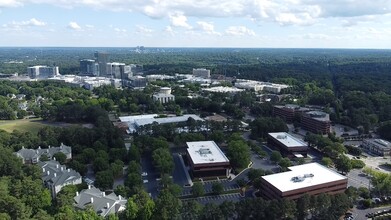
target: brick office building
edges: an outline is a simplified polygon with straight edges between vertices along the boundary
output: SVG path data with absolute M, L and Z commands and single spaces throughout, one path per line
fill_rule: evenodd
M 283 156 L 291 158 L 298 157 L 307 157 L 308 145 L 307 143 L 296 138 L 285 132 L 278 132 L 276 133 L 268 133 L 268 137 L 267 140 L 268 146 L 273 148 L 279 151 Z
M 311 111 L 303 114 L 302 113 L 301 122 L 302 128 L 316 134 L 326 134 L 330 133 L 331 122 L 330 119 L 329 114 L 319 111 Z
M 228 159 L 214 141 L 200 141 L 196 142 L 187 142 L 187 155 L 188 161 L 190 168 L 190 175 L 195 178 L 196 177 L 208 177 L 223 176 L 228 177 L 230 173 L 231 169 L 230 163 Z
M 263 197 L 267 199 L 280 199 L 284 198 L 289 199 L 297 199 L 305 194 L 312 195 L 317 195 L 322 193 L 335 194 L 342 193 L 346 190 L 348 181 L 346 177 L 317 163 L 310 163 L 308 164 L 289 167 L 290 171 L 265 176 L 261 177 L 261 189 L 260 191 Z

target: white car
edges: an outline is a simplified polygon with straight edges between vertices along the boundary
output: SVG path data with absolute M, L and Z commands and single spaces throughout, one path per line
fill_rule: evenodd
M 143 180 L 143 183 L 148 183 L 148 180 Z
M 145 177 L 149 174 L 147 172 L 143 172 L 142 171 L 141 176 Z

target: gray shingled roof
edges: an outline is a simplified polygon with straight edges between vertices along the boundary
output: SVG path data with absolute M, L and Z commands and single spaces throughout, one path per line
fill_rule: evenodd
M 82 190 L 78 195 L 74 197 L 75 206 L 83 210 L 87 205 L 91 205 L 95 211 L 100 215 L 104 217 L 109 214 L 118 212 L 121 208 L 126 206 L 127 200 L 113 193 L 106 195 L 98 189 L 92 186 L 89 187 L 91 188 Z M 91 200 L 93 201 L 91 204 Z
M 46 149 L 42 149 L 41 147 L 38 147 L 38 149 L 27 149 L 23 148 L 17 152 L 16 151 L 16 155 L 26 160 L 38 159 L 39 157 L 43 155 L 47 155 L 50 159 L 56 153 L 61 152 L 67 155 L 72 153 L 72 148 L 61 143 L 62 144 L 58 147 L 50 147 Z
M 72 169 L 67 169 L 65 166 L 61 165 L 56 161 L 51 160 L 53 161 L 38 162 L 37 165 L 41 167 L 43 173 L 42 174 L 42 180 L 45 182 L 50 182 L 54 185 L 57 186 L 66 184 L 66 183 L 75 181 L 82 177 L 79 173 Z

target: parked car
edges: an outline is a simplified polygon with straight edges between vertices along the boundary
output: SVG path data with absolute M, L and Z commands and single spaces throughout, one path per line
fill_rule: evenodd
M 142 171 L 141 176 L 145 177 L 149 174 L 147 172 L 143 172 Z

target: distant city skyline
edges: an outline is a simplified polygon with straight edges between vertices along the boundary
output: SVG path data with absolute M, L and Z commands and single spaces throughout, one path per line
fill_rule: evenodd
M 260 48 L 358 48 L 391 49 L 391 1 L 385 0 L 196 0 L 56 0 L 0 0 L 0 46 L 44 46 L 77 47 L 132 47 L 140 45 L 147 47 L 237 47 Z

